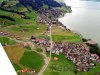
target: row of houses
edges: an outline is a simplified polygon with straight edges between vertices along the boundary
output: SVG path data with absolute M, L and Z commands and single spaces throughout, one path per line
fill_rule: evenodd
M 6 32 L 0 31 L 0 36 L 6 36 L 12 38 L 14 38 L 18 40 L 22 39 L 18 36 L 14 34 Z
M 26 68 L 23 68 L 21 71 L 22 74 L 27 74 L 28 73 L 32 75 L 35 75 L 36 73 L 35 69 L 32 69 L 30 70 Z
M 37 38 L 33 36 L 31 36 L 31 41 L 35 42 L 34 43 L 39 45 L 43 47 L 46 46 L 46 47 L 50 47 L 50 41 L 46 39 L 42 38 Z

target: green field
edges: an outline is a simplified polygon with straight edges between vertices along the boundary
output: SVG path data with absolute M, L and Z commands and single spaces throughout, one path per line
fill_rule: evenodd
M 37 53 L 35 52 L 25 52 L 23 56 L 20 61 L 20 65 L 21 63 L 22 65 L 32 69 L 33 67 L 36 71 L 37 74 L 43 65 L 44 63 L 43 57 Z
M 77 72 L 76 74 L 74 73 L 75 69 L 75 65 L 69 60 L 65 58 L 63 54 L 58 55 L 52 54 L 52 58 L 46 70 L 43 74 L 44 75 L 99 75 L 100 74 L 100 64 L 96 64 L 96 67 L 95 68 L 91 68 L 88 72 Z M 58 61 L 54 61 L 53 58 L 53 57 L 57 57 L 60 59 Z M 98 72 L 99 74 L 97 74 Z M 55 68 L 55 66 L 56 66 L 56 67 Z
M 72 36 L 66 36 L 56 35 L 52 35 L 53 41 L 58 41 L 71 42 L 81 42 L 82 41 L 80 36 L 76 35 Z
M 71 42 L 82 42 L 82 38 L 78 35 L 70 31 L 67 31 L 62 29 L 55 26 L 52 26 L 52 39 L 53 41 L 57 41 L 58 43 L 58 41 Z
M 6 11 L 0 9 L 0 15 L 4 16 L 5 17 L 5 16 L 8 17 L 10 18 L 2 18 L 0 18 L 0 23 L 2 27 L 5 27 L 15 25 L 19 25 L 19 24 L 23 25 L 27 25 L 26 22 L 31 22 L 31 26 L 32 25 L 36 22 L 35 21 L 37 15 L 35 11 L 29 12 L 31 13 L 27 12 L 26 15 L 27 16 L 31 18 L 29 19 L 25 19 L 20 17 L 23 16 L 19 14 Z M 8 19 L 11 18 L 12 19 L 15 21 L 11 21 L 13 20 Z M 30 15 L 33 14 L 33 16 Z
M 0 43 L 5 44 L 5 43 L 9 45 L 13 45 L 16 44 L 16 41 L 9 39 L 11 38 L 4 37 L 0 37 Z
M 63 54 L 58 55 L 52 54 L 52 58 L 46 70 L 43 74 L 44 75 L 75 75 L 74 72 L 73 72 L 75 67 L 73 63 L 67 59 L 65 57 Z M 53 58 L 54 57 L 58 57 L 60 59 L 58 61 L 54 61 Z M 57 66 L 58 67 L 53 67 L 55 66 Z M 54 65 L 54 66 L 53 66 L 53 65 Z
M 42 36 L 42 34 L 46 29 L 47 26 L 45 25 L 39 24 L 39 25 L 35 23 L 33 23 L 33 25 L 23 25 L 20 29 L 20 26 L 16 25 L 17 26 L 12 26 L 0 29 L 3 31 L 7 32 L 8 31 L 14 34 L 17 33 L 15 34 L 21 37 L 21 38 L 25 37 L 26 39 L 28 37 L 29 38 L 33 35 L 37 37 Z M 28 30 L 24 32 L 19 31 L 22 30 L 24 29 Z M 36 25 L 34 25 L 34 24 L 35 24 Z M 37 28 L 38 28 L 38 29 L 37 30 Z

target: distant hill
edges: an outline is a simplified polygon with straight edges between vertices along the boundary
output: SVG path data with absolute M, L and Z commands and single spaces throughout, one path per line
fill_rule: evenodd
M 43 5 L 46 5 L 50 7 L 61 7 L 61 5 L 57 2 L 53 0 L 19 0 L 20 3 L 27 7 L 28 6 L 33 6 L 31 7 L 35 10 L 37 10 L 43 7 Z

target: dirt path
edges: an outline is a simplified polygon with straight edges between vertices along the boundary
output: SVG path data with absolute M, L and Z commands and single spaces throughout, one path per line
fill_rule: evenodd
M 38 75 L 42 75 L 43 73 L 46 69 L 50 61 L 50 59 L 51 58 L 47 57 L 45 49 L 42 47 L 40 48 L 44 51 L 41 53 L 34 50 L 34 45 L 31 41 L 30 43 L 31 49 L 36 52 L 44 56 L 44 60 L 45 62 L 43 66 L 38 74 Z
M 43 73 L 46 69 L 50 61 L 50 59 L 51 58 L 47 57 L 45 49 L 42 47 L 40 48 L 44 51 L 41 53 L 34 50 L 34 46 L 32 42 L 30 42 L 30 43 L 32 50 L 38 53 L 43 55 L 44 56 L 44 60 L 45 62 L 43 66 L 38 74 L 38 75 L 42 75 Z
M 44 56 L 45 56 L 45 59 L 44 59 L 45 60 L 45 65 L 42 68 L 38 74 L 38 75 L 42 75 L 44 71 L 44 73 L 47 67 L 48 66 L 51 58 L 51 55 L 52 53 L 51 53 L 52 47 L 53 45 L 52 45 L 52 35 L 51 35 L 52 33 L 51 33 L 51 28 L 52 28 L 52 26 L 50 26 L 50 34 L 49 35 L 50 35 L 50 43 L 51 43 L 51 47 L 50 47 L 50 57 L 45 56 L 46 54 L 45 50 L 43 49 L 43 51 L 44 51 L 43 54 Z M 45 55 L 44 55 L 45 54 Z
M 50 61 L 50 59 L 51 58 L 47 57 L 43 60 L 45 60 L 45 64 L 44 65 L 38 74 L 38 75 L 42 75 L 45 71 Z

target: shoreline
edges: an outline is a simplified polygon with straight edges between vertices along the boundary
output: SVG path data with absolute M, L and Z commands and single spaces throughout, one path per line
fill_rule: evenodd
M 100 45 L 100 44 L 90 38 L 86 38 L 82 36 L 85 36 L 80 33 L 76 31 L 72 30 L 68 28 L 67 27 L 66 25 L 64 25 L 60 20 L 59 23 L 60 21 L 63 25 L 63 26 L 66 26 L 67 30 L 68 29 L 72 32 L 78 35 L 83 39 L 87 39 L 87 40 L 91 39 L 92 42 L 93 40 L 96 44 Z M 68 13 L 67 11 L 66 13 L 65 12 L 63 17 L 59 17 L 62 18 L 66 15 L 65 14 L 68 14 Z M 67 6 L 65 2 L 63 1 L 60 2 L 63 3 Z M 73 11 L 71 5 L 70 8 L 71 6 L 71 11 Z M 73 13 L 71 12 L 69 12 L 69 13 Z M 59 0 L 58 2 L 60 3 Z M 59 19 L 59 18 L 58 17 L 58 19 Z M 100 49 L 100 46 L 99 47 Z

